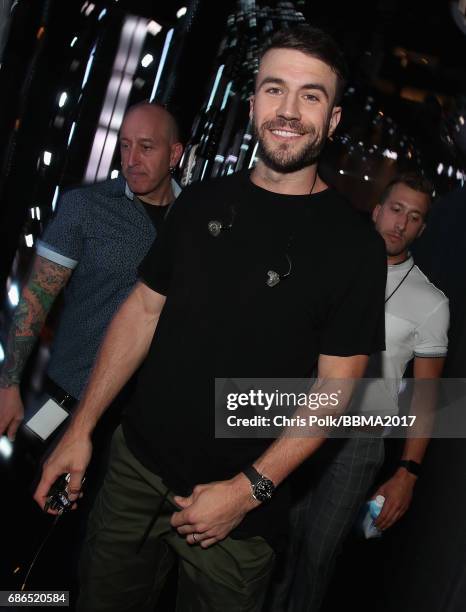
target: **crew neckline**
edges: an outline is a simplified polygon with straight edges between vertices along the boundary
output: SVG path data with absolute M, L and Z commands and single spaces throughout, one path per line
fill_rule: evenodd
M 401 270 L 402 271 L 406 270 L 412 266 L 414 262 L 413 263 L 413 258 L 411 254 L 409 253 L 407 259 L 402 262 L 395 264 L 390 264 L 388 265 L 388 269 L 393 271 L 397 271 Z
M 251 178 L 252 170 L 248 170 L 243 175 L 246 182 L 250 187 L 253 190 L 261 194 L 265 197 L 275 201 L 280 200 L 283 202 L 289 201 L 300 202 L 304 204 L 310 202 L 312 197 L 314 202 L 319 196 L 323 196 L 331 191 L 331 187 L 328 186 L 326 189 L 310 194 L 284 194 L 272 191 L 259 186 L 254 183 Z

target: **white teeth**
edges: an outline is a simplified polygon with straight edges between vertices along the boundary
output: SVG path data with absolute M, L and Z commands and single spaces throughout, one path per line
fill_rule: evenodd
M 272 134 L 273 133 L 282 137 L 299 137 L 300 135 L 299 133 L 282 130 L 272 130 Z

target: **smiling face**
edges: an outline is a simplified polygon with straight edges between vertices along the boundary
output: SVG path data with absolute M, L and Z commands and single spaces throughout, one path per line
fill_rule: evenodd
M 408 248 L 415 239 L 421 235 L 425 227 L 425 220 L 430 204 L 430 199 L 428 195 L 422 192 L 414 190 L 404 183 L 396 183 L 390 191 L 383 204 L 379 204 L 373 209 L 372 217 L 376 228 L 385 241 L 389 264 L 395 264 L 404 261 L 408 255 Z
M 132 192 L 139 196 L 154 198 L 170 181 L 170 167 L 178 164 L 182 151 L 182 145 L 175 140 L 176 133 L 171 116 L 162 108 L 152 105 L 144 105 L 129 111 L 125 117 L 120 132 L 120 145 L 122 172 Z
M 272 170 L 283 173 L 295 172 L 313 164 L 319 155 L 328 136 L 332 134 L 338 124 L 342 108 L 333 106 L 336 92 L 337 76 L 329 66 L 320 60 L 293 49 L 275 48 L 267 52 L 262 58 L 257 76 L 255 97 L 251 100 L 250 111 L 259 145 L 259 158 Z

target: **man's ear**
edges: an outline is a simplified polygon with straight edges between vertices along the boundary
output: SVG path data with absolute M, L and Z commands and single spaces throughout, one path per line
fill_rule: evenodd
M 382 207 L 380 204 L 377 204 L 372 211 L 372 221 L 375 223 Z
M 333 134 L 340 121 L 341 117 L 342 108 L 340 106 L 336 106 L 332 108 L 331 118 L 330 118 L 328 135 L 329 139 Z
M 183 151 L 184 148 L 182 144 L 178 142 L 171 145 L 170 160 L 170 166 L 174 168 L 175 167 L 176 167 L 181 158 Z
M 251 96 L 249 99 L 249 106 L 250 104 L 249 113 L 249 117 L 252 122 L 253 118 L 254 110 L 254 105 L 255 97 L 256 96 L 252 95 Z

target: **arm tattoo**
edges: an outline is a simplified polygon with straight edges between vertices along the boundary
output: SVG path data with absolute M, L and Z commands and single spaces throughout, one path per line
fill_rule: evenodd
M 72 270 L 41 257 L 37 256 L 34 263 L 30 279 L 24 288 L 17 308 L 14 314 L 8 337 L 5 360 L 0 377 L 0 387 L 4 387 L 19 384 L 24 367 L 38 337 L 50 309 L 55 299 L 70 277 Z

